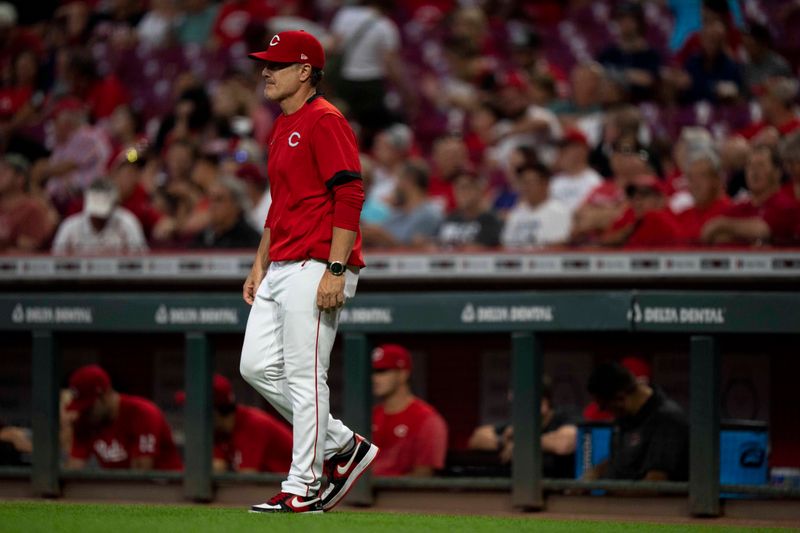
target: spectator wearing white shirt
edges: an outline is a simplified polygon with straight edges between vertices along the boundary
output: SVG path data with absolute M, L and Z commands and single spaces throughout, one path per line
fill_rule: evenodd
M 390 7 L 390 0 L 364 0 L 358 5 L 342 7 L 336 14 L 331 24 L 331 32 L 335 40 L 334 48 L 342 57 L 340 77 L 335 87 L 336 95 L 346 102 L 351 114 L 362 127 L 361 135 L 362 147 L 370 149 L 375 133 L 395 122 L 395 118 L 385 103 L 386 83 L 390 82 L 400 90 L 405 104 L 404 108 L 413 116 L 417 103 L 416 94 L 404 72 L 404 66 L 400 54 L 401 40 L 399 28 L 385 13 Z
M 520 190 L 519 203 L 510 211 L 501 239 L 503 246 L 510 248 L 524 248 L 563 243 L 569 235 L 571 220 L 570 212 L 558 201 L 549 197 L 549 188 L 550 170 L 542 163 L 530 163 L 518 168 L 518 185 Z
M 562 141 L 558 159 L 560 172 L 553 177 L 550 183 L 550 196 L 564 205 L 571 214 L 581 205 L 595 187 L 601 184 L 602 178 L 597 171 L 590 167 L 588 163 L 589 151 L 588 140 L 581 130 L 571 129 L 566 132 Z
M 118 201 L 118 193 L 115 185 L 106 179 L 102 179 L 93 183 L 84 194 L 84 206 L 82 211 L 65 219 L 57 230 L 52 247 L 53 254 L 68 255 L 84 255 L 137 253 L 148 250 L 141 224 L 131 212 L 117 205 Z

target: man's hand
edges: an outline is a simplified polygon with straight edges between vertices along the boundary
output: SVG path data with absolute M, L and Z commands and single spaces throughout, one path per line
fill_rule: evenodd
M 243 285 L 243 300 L 250 305 L 253 304 L 257 290 L 265 275 L 265 269 L 260 265 L 257 259 Z
M 345 276 L 334 276 L 331 272 L 326 270 L 321 279 L 318 287 L 317 296 L 317 306 L 320 311 L 332 311 L 343 306 L 345 302 L 344 290 L 345 284 Z

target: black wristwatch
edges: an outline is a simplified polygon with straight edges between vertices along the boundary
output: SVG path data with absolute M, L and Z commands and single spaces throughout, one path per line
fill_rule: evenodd
M 332 262 L 328 262 L 327 265 L 328 269 L 332 275 L 337 276 L 342 276 L 345 271 L 345 266 L 342 262 L 338 261 L 334 261 Z

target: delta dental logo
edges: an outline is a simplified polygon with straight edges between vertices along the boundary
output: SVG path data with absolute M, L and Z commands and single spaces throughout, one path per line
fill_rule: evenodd
M 461 322 L 466 324 L 477 323 L 533 322 L 544 322 L 548 323 L 554 321 L 554 310 L 552 306 L 476 306 L 471 303 L 467 303 L 461 313 Z
M 638 303 L 634 303 L 632 310 L 628 314 L 628 319 L 635 323 L 654 324 L 680 324 L 703 325 L 721 325 L 726 323 L 726 316 L 727 309 L 722 307 L 703 307 L 647 306 L 642 308 Z
M 235 325 L 239 324 L 239 318 L 238 309 L 234 308 L 174 307 L 168 307 L 165 305 L 160 305 L 156 311 L 154 317 L 155 322 L 160 325 L 179 324 L 206 324 L 210 325 L 225 324 Z
M 13 309 L 11 315 L 12 323 L 17 324 L 93 324 L 93 309 L 88 307 L 48 306 L 24 306 L 19 302 Z

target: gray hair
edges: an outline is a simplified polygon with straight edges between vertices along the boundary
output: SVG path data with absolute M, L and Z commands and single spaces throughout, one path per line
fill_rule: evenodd
M 710 163 L 715 173 L 720 174 L 722 170 L 720 157 L 714 149 L 710 146 L 701 146 L 690 149 L 687 158 L 689 165 L 693 164 L 699 161 L 706 161 Z
M 217 183 L 227 189 L 230 193 L 235 204 L 239 207 L 242 212 L 247 212 L 251 207 L 251 203 L 245 186 L 240 179 L 230 176 L 223 176 L 217 179 Z

